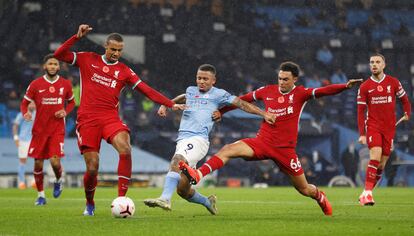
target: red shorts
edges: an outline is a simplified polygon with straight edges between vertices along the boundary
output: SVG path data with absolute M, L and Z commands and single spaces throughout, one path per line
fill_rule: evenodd
M 264 142 L 259 138 L 248 138 L 240 140 L 250 146 L 254 151 L 254 155 L 253 159 L 248 160 L 259 160 L 270 159 L 274 161 L 284 173 L 293 176 L 298 176 L 304 173 L 296 153 L 295 148 L 289 147 L 274 147 Z
M 48 159 L 54 156 L 61 157 L 65 156 L 64 155 L 64 136 L 65 135 L 61 134 L 59 135 L 47 136 L 37 135 L 33 135 L 31 141 L 28 153 L 28 156 L 37 159 Z
M 375 130 L 369 130 L 368 128 L 366 135 L 368 147 L 370 149 L 373 147 L 381 147 L 382 149 L 382 155 L 387 156 L 389 156 L 393 148 L 393 136 L 388 135 L 384 135 L 384 134 Z
M 111 118 L 113 119 L 103 120 L 97 121 L 97 120 L 89 122 L 81 123 L 77 125 L 76 131 L 78 139 L 78 144 L 81 154 L 92 151 L 99 152 L 100 150 L 101 139 L 105 139 L 110 144 L 115 135 L 122 131 L 126 131 L 129 133 L 130 131 L 126 124 L 125 124 L 118 118 Z

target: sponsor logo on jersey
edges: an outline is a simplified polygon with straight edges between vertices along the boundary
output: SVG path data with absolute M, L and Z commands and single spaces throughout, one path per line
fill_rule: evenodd
M 293 107 L 291 106 L 289 106 L 287 110 L 287 114 L 293 114 Z
M 50 88 L 49 86 L 49 91 L 50 93 L 54 93 L 56 91 L 54 87 L 52 85 Z

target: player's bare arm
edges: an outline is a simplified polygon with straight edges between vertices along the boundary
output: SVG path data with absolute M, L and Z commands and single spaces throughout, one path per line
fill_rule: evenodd
M 186 100 L 185 94 L 180 94 L 182 95 L 179 95 L 173 99 L 171 100 L 177 104 L 183 104 L 187 101 Z M 159 109 L 158 110 L 157 114 L 162 117 L 166 117 L 167 115 L 167 107 L 165 105 L 161 105 Z
M 267 123 L 272 124 L 275 122 L 276 116 L 277 115 L 266 112 L 262 110 L 258 107 L 252 104 L 242 100 L 240 98 L 236 97 L 232 103 L 235 106 L 244 111 L 249 113 L 258 115 L 263 117 Z
M 16 146 L 17 148 L 19 145 L 19 139 L 18 135 L 19 125 L 17 124 L 13 124 L 12 129 L 13 138 Z
M 86 24 L 81 24 L 78 29 L 77 36 L 77 38 L 81 38 L 90 32 L 93 28 Z
M 32 121 L 32 115 L 30 111 L 29 111 L 23 115 L 23 118 L 27 121 Z
M 361 84 L 363 81 L 363 79 L 352 79 L 348 81 L 346 85 L 347 88 L 352 88 L 354 86 Z

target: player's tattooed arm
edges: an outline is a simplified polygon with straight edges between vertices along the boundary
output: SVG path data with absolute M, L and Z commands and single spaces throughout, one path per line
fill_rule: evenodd
M 179 95 L 173 99 L 171 100 L 177 104 L 184 104 L 186 102 L 186 98 L 185 94 L 180 94 L 182 95 Z
M 255 105 L 248 102 L 244 101 L 237 97 L 233 100 L 232 104 L 242 110 L 249 113 L 258 115 L 263 117 L 267 123 L 272 124 L 274 123 L 276 118 L 275 114 L 272 114 L 264 111 Z

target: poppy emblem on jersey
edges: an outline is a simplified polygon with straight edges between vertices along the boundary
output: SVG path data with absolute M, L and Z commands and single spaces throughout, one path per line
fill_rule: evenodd
M 54 93 L 56 91 L 54 87 L 52 85 L 50 88 L 49 86 L 49 91 L 50 93 Z
M 383 87 L 380 85 L 378 85 L 377 88 L 378 91 L 381 92 L 383 91 Z
M 109 68 L 110 67 L 104 66 L 102 70 L 103 70 L 104 74 L 105 73 L 109 72 Z
M 280 96 L 278 99 L 279 104 L 280 103 L 283 103 L 285 100 L 283 96 Z

